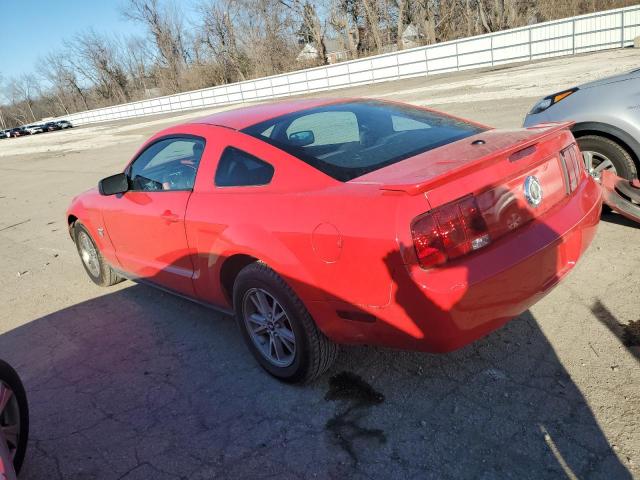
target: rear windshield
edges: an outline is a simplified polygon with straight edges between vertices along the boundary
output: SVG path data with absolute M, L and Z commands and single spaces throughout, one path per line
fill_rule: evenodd
M 300 111 L 279 117 L 245 128 L 243 132 L 269 143 L 298 158 L 339 181 L 347 181 L 416 155 L 476 134 L 484 130 L 480 127 L 445 115 L 411 107 L 375 101 L 366 101 L 334 104 Z

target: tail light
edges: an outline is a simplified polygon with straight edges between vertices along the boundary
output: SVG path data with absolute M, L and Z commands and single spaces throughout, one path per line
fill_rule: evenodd
M 411 231 L 417 256 L 420 264 L 423 268 L 427 268 L 443 264 L 449 259 L 455 258 L 481 248 L 489 244 L 491 240 L 485 220 L 481 213 L 476 200 L 473 196 L 467 196 L 457 201 L 438 208 L 416 218 L 412 224 Z
M 565 200 L 576 190 L 586 175 L 583 159 L 577 145 L 573 143 L 560 151 L 560 163 L 557 156 L 551 157 L 544 162 L 532 167 L 527 167 L 510 178 L 503 179 L 500 184 L 487 190 L 463 197 L 455 201 L 436 208 L 415 218 L 411 225 L 411 232 L 417 258 L 421 267 L 429 268 L 444 264 L 448 261 L 482 248 L 543 215 L 556 204 Z M 538 205 L 531 205 L 525 199 L 524 191 L 527 179 L 533 175 L 544 184 L 544 200 Z
M 584 162 L 581 154 L 576 144 L 573 144 L 561 151 L 561 157 L 564 164 L 565 171 L 567 172 L 567 193 L 573 192 L 577 187 L 585 171 Z

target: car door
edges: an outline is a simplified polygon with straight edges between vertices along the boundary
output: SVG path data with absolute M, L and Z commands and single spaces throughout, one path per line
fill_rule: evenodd
M 120 265 L 126 272 L 136 277 L 146 279 L 161 286 L 188 296 L 194 296 L 192 278 L 194 269 L 189 253 L 184 223 L 186 210 L 205 143 L 202 137 L 181 135 L 158 139 L 144 149 L 126 169 L 130 187 L 126 193 L 110 197 L 103 211 L 103 219 Z

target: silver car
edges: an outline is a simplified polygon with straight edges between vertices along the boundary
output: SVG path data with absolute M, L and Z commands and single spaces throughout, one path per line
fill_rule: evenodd
M 524 127 L 547 122 L 576 121 L 572 131 L 583 153 L 587 169 L 598 180 L 603 170 L 612 170 L 616 175 L 630 180 L 637 177 L 640 170 L 640 68 L 630 72 L 587 83 L 543 98 L 535 105 L 526 117 Z
M 43 125 L 29 125 L 24 128 L 31 134 L 43 133 Z

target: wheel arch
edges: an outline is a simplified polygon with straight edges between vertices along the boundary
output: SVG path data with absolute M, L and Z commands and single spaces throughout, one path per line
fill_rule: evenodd
M 574 125 L 571 130 L 576 139 L 588 135 L 598 135 L 609 139 L 617 143 L 631 155 L 638 171 L 640 171 L 640 142 L 623 130 L 617 127 L 608 124 L 597 122 L 581 122 Z
M 71 238 L 71 239 L 75 241 L 74 236 L 74 231 L 75 223 L 79 220 L 77 219 L 79 218 L 72 214 L 67 215 L 67 222 L 69 234 Z
M 318 289 L 311 273 L 300 259 L 288 250 L 265 252 L 247 249 L 236 249 L 223 255 L 224 259 L 220 265 L 217 278 L 220 283 L 220 287 L 225 298 L 233 307 L 233 287 L 237 276 L 244 267 L 255 262 L 262 262 L 283 278 L 283 279 L 306 305 L 309 301 L 324 299 L 320 289 Z
M 291 263 L 291 257 L 281 258 L 276 256 L 267 258 L 252 251 L 248 253 L 238 251 L 232 254 L 227 254 L 220 267 L 218 278 L 221 292 L 227 300 L 232 310 L 236 310 L 233 300 L 233 289 L 238 274 L 247 266 L 256 262 L 261 262 L 276 273 L 298 297 L 309 313 L 315 324 L 323 334 L 335 341 L 335 315 L 332 309 L 328 309 L 322 290 L 316 286 L 312 279 L 311 274 L 300 262 Z
M 231 306 L 233 307 L 233 289 L 235 282 L 235 280 L 242 269 L 251 264 L 260 260 L 254 256 L 242 253 L 236 253 L 226 258 L 220 268 L 219 279 L 223 295 L 224 295 Z

